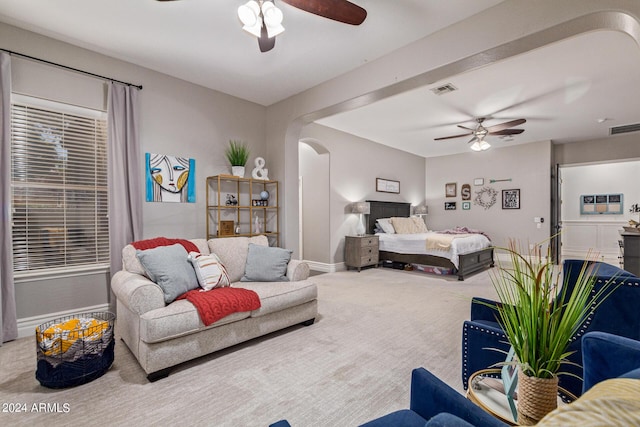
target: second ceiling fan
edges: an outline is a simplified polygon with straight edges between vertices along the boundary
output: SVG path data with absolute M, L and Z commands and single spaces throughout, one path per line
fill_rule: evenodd
M 520 134 L 524 132 L 524 129 L 511 129 L 514 127 L 522 124 L 526 122 L 526 119 L 517 119 L 487 127 L 483 126 L 483 122 L 487 119 L 483 117 L 480 117 L 475 119 L 478 125 L 475 129 L 472 129 L 458 124 L 457 126 L 470 132 L 466 133 L 436 138 L 433 140 L 441 140 L 457 138 L 468 136 L 472 136 L 471 140 L 467 143 L 473 143 L 471 148 L 477 151 L 485 150 L 491 146 L 483 139 L 488 135 L 507 136 Z
M 359 25 L 365 20 L 367 13 L 365 9 L 347 0 L 280 0 L 285 3 L 302 10 L 325 18 L 352 25 Z M 258 39 L 259 48 L 261 52 L 266 52 L 272 49 L 275 45 L 275 35 L 270 35 L 267 29 L 269 19 L 276 19 L 276 25 L 282 28 L 278 33 L 284 30 L 280 24 L 282 19 L 282 14 L 277 8 L 273 7 L 273 0 L 252 0 L 241 6 L 239 10 L 243 8 L 246 15 L 254 15 L 247 19 L 260 20 L 254 25 L 258 28 L 255 33 L 251 31 Z M 270 3 L 268 8 L 263 7 L 266 3 Z M 156 0 L 163 2 L 176 0 Z M 247 24 L 241 16 L 246 28 Z

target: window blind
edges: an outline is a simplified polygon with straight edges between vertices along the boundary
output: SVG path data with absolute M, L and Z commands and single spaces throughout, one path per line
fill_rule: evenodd
M 12 224 L 14 271 L 18 273 L 45 269 L 109 263 L 107 161 L 107 139 L 106 114 L 87 110 L 85 114 L 75 106 L 72 113 L 61 103 L 57 109 L 55 103 L 47 102 L 46 108 L 13 101 L 11 107 L 11 146 Z

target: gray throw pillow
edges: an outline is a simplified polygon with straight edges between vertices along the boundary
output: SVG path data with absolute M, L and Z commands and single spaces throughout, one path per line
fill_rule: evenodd
M 245 274 L 240 281 L 270 282 L 279 281 L 288 281 L 286 274 L 292 251 L 281 248 L 258 245 L 250 243 L 248 247 L 248 252 L 245 270 Z
M 138 250 L 136 254 L 147 274 L 149 278 L 161 287 L 163 291 L 165 304 L 168 304 L 172 302 L 179 296 L 188 291 L 199 287 L 198 281 L 193 267 L 188 260 L 188 254 L 185 248 L 179 244 L 175 244 L 170 246 L 162 246 L 146 250 Z

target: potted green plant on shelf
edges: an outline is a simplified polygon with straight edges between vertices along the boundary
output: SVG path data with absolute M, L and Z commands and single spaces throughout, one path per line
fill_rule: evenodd
M 595 291 L 596 275 L 592 262 L 597 258 L 590 251 L 572 288 L 561 281 L 561 273 L 555 269 L 549 248 L 543 253 L 540 245 L 536 245 L 524 255 L 516 241 L 510 241 L 508 247 L 501 249 L 508 253 L 511 265 L 503 266 L 501 262 L 498 269 L 490 275 L 500 303 L 494 306 L 498 314 L 497 318 L 514 351 L 515 363 L 518 367 L 518 425 L 533 425 L 557 406 L 558 375 L 563 364 L 570 363 L 567 359 L 570 354 L 568 347 L 572 338 L 578 331 L 589 315 L 613 289 L 609 282 Z
M 232 175 L 240 177 L 244 177 L 245 173 L 245 166 L 249 156 L 250 152 L 249 148 L 247 147 L 246 143 L 240 141 L 234 140 L 230 140 L 228 146 L 225 151 L 225 155 L 227 159 L 231 165 L 232 169 Z

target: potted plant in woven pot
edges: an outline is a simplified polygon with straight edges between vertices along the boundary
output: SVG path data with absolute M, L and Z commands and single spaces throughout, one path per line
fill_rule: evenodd
M 225 155 L 227 159 L 231 165 L 232 169 L 232 175 L 240 177 L 244 177 L 245 173 L 245 166 L 249 156 L 250 151 L 246 144 L 242 142 L 234 140 L 230 140 L 227 148 L 225 151 Z
M 561 273 L 555 269 L 548 249 L 545 254 L 537 244 L 534 249 L 523 254 L 516 242 L 510 240 L 508 248 L 504 249 L 509 255 L 511 265 L 503 266 L 500 262 L 498 270 L 490 274 L 500 302 L 495 308 L 498 314 L 498 320 L 515 352 L 515 362 L 518 367 L 518 425 L 533 425 L 557 406 L 558 376 L 564 363 L 568 363 L 570 339 L 576 334 L 589 315 L 614 288 L 607 283 L 595 292 L 596 275 L 591 261 L 595 261 L 595 256 L 590 253 L 582 267 L 575 284 L 569 291 L 561 279 Z

